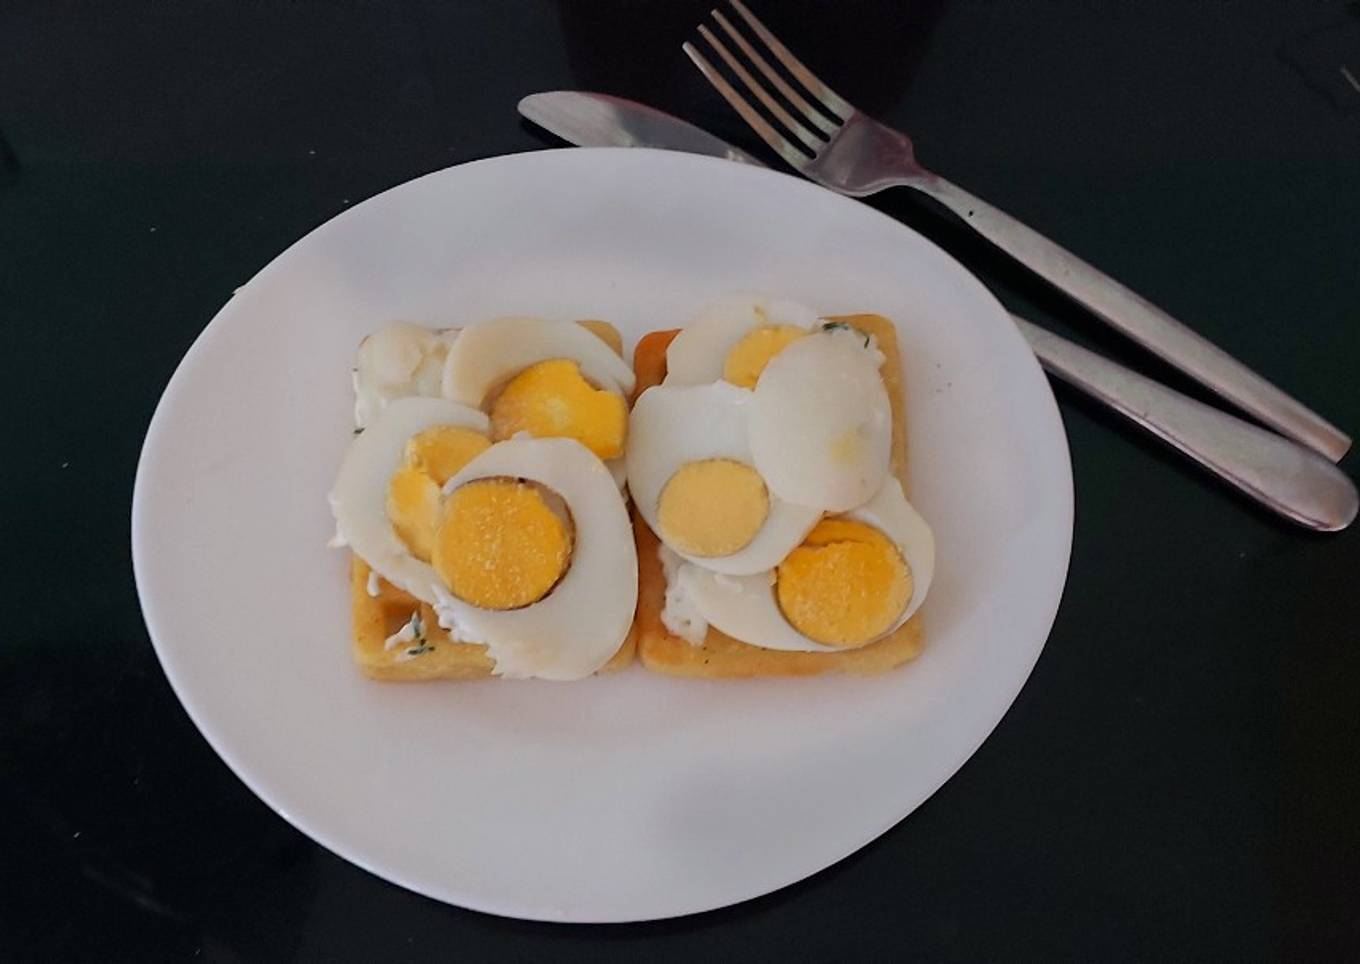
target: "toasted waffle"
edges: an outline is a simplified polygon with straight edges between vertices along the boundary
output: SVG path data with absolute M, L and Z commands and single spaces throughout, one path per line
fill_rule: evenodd
M 862 647 L 834 652 L 795 652 L 766 649 L 739 641 L 711 627 L 701 644 L 694 644 L 667 631 L 661 620 L 666 584 L 658 552 L 659 541 L 634 508 L 634 524 L 639 566 L 639 600 L 634 630 L 639 658 L 648 669 L 669 675 L 706 677 L 799 676 L 836 672 L 871 674 L 883 672 L 917 657 L 923 646 L 922 616 L 919 612 L 888 636 Z M 891 469 L 906 488 L 907 452 L 902 372 L 895 327 L 891 321 L 878 315 L 858 314 L 835 318 L 874 336 L 886 359 L 880 371 L 891 402 L 893 421 Z M 677 330 L 651 332 L 641 340 L 633 356 L 638 394 L 663 380 L 666 372 L 666 351 Z
M 492 676 L 495 664 L 483 645 L 456 641 L 439 625 L 433 608 L 379 577 L 372 578 L 376 595 L 368 593 L 371 569 L 358 555 L 351 555 L 350 582 L 353 639 L 352 648 L 353 659 L 363 673 L 373 679 L 393 681 L 420 681 L 436 679 L 468 680 Z M 600 672 L 610 672 L 628 666 L 635 657 L 636 623 L 619 649 Z M 622 354 L 621 336 L 613 326 L 604 321 L 580 321 L 618 353 Z M 388 645 L 388 641 L 410 622 L 415 613 L 420 614 L 421 638 Z

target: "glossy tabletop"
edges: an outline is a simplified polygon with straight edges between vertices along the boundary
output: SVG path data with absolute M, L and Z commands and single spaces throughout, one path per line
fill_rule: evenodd
M 129 505 L 140 442 L 159 395 L 183 352 L 232 291 L 293 240 L 357 201 L 423 173 L 473 158 L 558 145 L 515 115 L 522 94 L 556 87 L 604 90 L 671 110 L 770 159 L 679 52 L 708 4 L 599 1 L 261 3 L 13 3 L 0 6 L 0 375 L 8 442 L 0 473 L 6 631 L 0 638 L 0 961 L 416 961 L 458 959 L 921 959 L 1342 958 L 1360 956 L 1360 591 L 1360 533 L 1314 536 L 1274 519 L 1067 389 L 1056 389 L 1070 438 L 1078 506 L 1068 590 L 1043 657 L 1010 713 L 971 761 L 920 809 L 865 850 L 804 882 L 736 907 L 672 921 L 611 927 L 536 925 L 477 914 L 417 897 L 349 865 L 301 835 L 242 786 L 194 729 L 161 674 L 142 622 L 129 559 Z M 911 132 L 923 162 L 1062 243 L 1165 307 L 1351 433 L 1360 432 L 1360 166 L 1360 7 L 1333 3 L 765 2 L 757 12 L 852 102 Z M 1020 313 L 1202 398 L 1202 394 L 1026 275 L 924 201 L 896 193 L 870 202 L 942 244 Z

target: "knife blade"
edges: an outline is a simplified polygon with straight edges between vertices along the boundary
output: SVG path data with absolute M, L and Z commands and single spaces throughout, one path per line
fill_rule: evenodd
M 518 112 L 527 119 L 576 146 L 650 147 L 718 157 L 760 167 L 766 166 L 753 156 L 695 126 L 666 113 L 633 101 L 608 95 L 581 91 L 561 90 L 533 94 L 525 97 L 518 104 Z
M 1181 452 L 1261 504 L 1309 529 L 1336 532 L 1349 526 L 1360 510 L 1360 494 L 1348 476 L 1329 460 L 1285 438 L 1177 392 L 1021 318 L 1010 315 L 1046 371 L 1086 393 Z M 645 105 L 607 95 L 575 91 L 555 91 L 527 96 L 518 104 L 521 115 L 577 146 L 643 146 L 714 156 L 765 168 L 759 160 L 688 122 Z

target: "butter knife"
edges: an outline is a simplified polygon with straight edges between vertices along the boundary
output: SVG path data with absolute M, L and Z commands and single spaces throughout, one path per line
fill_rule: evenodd
M 634 101 L 603 94 L 563 90 L 525 96 L 518 104 L 518 112 L 527 119 L 565 140 L 579 146 L 647 147 L 713 156 L 761 167 L 767 166 L 751 155 L 727 143 L 698 127 L 673 116 Z
M 1306 528 L 1335 532 L 1349 526 L 1360 508 L 1360 496 L 1350 478 L 1326 458 L 1283 437 L 1190 398 L 1012 314 L 1012 318 L 1046 371 L 1097 399 L 1267 507 Z M 644 146 L 702 154 L 764 167 L 761 161 L 697 127 L 654 108 L 612 96 L 576 91 L 556 91 L 529 95 L 518 104 L 521 115 L 576 146 Z

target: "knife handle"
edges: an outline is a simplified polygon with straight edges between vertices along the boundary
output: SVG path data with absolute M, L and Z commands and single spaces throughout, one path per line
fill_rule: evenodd
M 1320 531 L 1336 531 L 1346 528 L 1355 518 L 1360 501 L 1355 485 L 1337 466 L 1324 457 L 1274 433 L 1189 398 L 1021 318 L 1012 316 L 1045 370 L 1095 398 L 1180 451 L 1260 503 L 1300 525 Z

